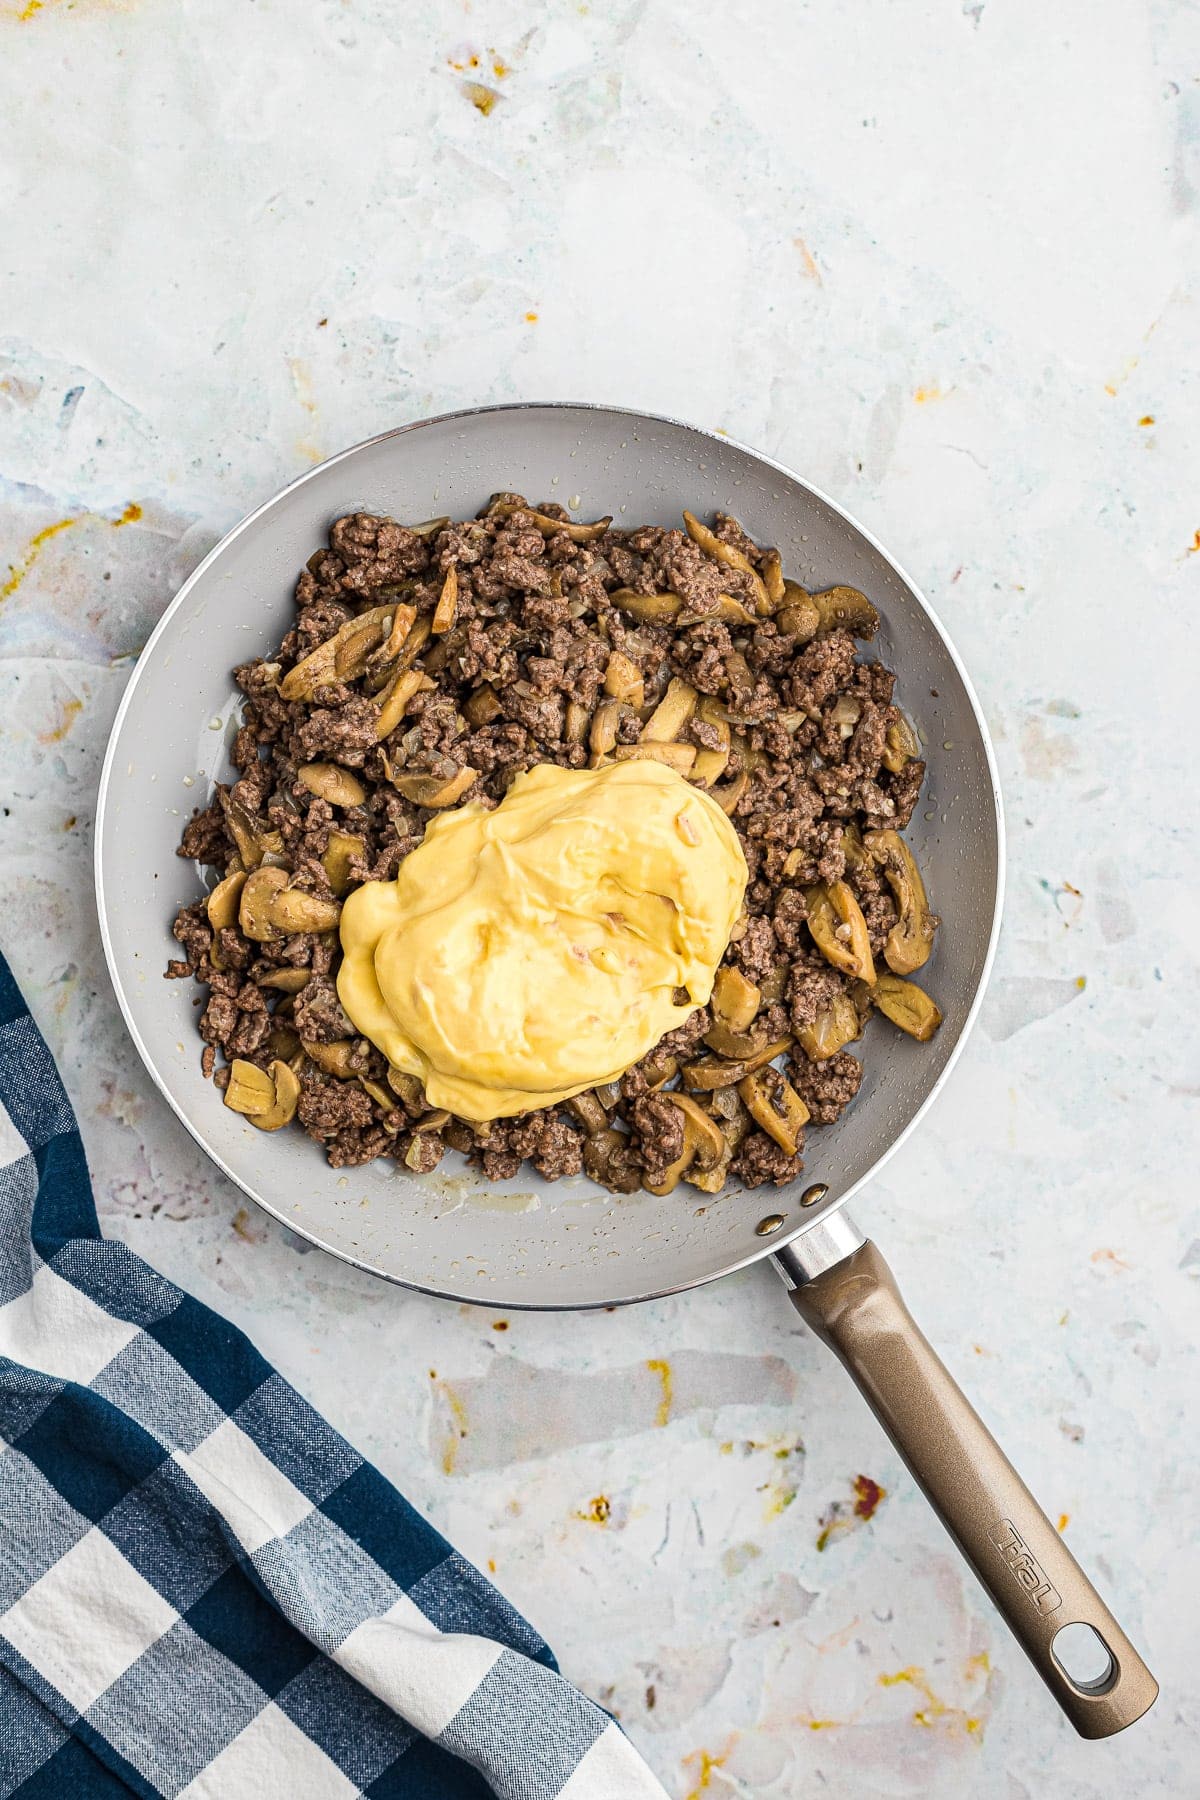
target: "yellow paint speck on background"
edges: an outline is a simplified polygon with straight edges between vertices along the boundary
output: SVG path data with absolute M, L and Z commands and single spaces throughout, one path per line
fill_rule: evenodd
M 659 1376 L 662 1386 L 662 1394 L 656 1414 L 655 1423 L 656 1427 L 664 1427 L 669 1421 L 673 1395 L 672 1386 L 672 1375 L 669 1363 L 661 1359 L 649 1359 L 646 1367 Z

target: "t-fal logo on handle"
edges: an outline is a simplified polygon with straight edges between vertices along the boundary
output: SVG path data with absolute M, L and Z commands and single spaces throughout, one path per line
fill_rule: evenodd
M 1008 1519 L 999 1519 L 989 1527 L 989 1537 L 1004 1558 L 1012 1572 L 1034 1606 L 1044 1615 L 1052 1613 L 1062 1604 L 1061 1596 L 1049 1581 L 1040 1565 L 1029 1550 L 1015 1526 Z

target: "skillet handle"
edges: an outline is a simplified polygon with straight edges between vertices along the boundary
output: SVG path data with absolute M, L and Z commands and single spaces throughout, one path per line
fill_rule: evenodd
M 909 1314 L 889 1267 L 877 1248 L 835 1215 L 821 1245 L 821 1225 L 777 1253 L 775 1260 L 801 1318 L 838 1355 L 919 1485 L 1069 1720 L 1082 1737 L 1099 1740 L 1117 1733 L 1147 1712 L 1159 1693 L 1155 1679 Z M 1082 1633 L 1100 1677 L 1071 1679 L 1051 1648 L 1057 1635 L 1067 1624 L 1090 1627 L 1104 1647 Z M 1067 1639 L 1060 1641 L 1059 1653 L 1078 1670 Z

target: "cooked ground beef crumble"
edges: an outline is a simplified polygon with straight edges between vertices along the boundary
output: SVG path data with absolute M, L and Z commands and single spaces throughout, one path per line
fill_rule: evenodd
M 237 774 L 185 828 L 179 854 L 226 876 L 276 869 L 289 909 L 248 935 L 245 904 L 183 906 L 172 929 L 185 954 L 166 971 L 208 989 L 199 1022 L 205 1074 L 227 1089 L 234 1058 L 265 1072 L 282 1061 L 296 1078 L 292 1112 L 337 1168 L 390 1156 L 421 1173 L 436 1167 L 447 1145 L 466 1152 L 492 1180 L 515 1176 L 525 1158 L 547 1179 L 583 1172 L 617 1191 L 669 1187 L 679 1175 L 712 1192 L 731 1174 L 747 1186 L 790 1181 L 802 1167 L 803 1117 L 831 1124 L 858 1091 L 862 1065 L 843 1048 L 858 1034 L 876 996 L 837 952 L 853 934 L 839 911 L 833 964 L 814 938 L 814 894 L 848 893 L 877 960 L 906 923 L 897 908 L 896 841 L 870 837 L 907 826 L 924 778 L 914 735 L 892 701 L 893 673 L 857 657 L 855 637 L 874 631 L 874 610 L 849 588 L 813 596 L 783 579 L 776 554 L 754 545 L 734 519 L 718 515 L 714 529 L 577 527 L 562 508 L 498 494 L 480 518 L 412 528 L 363 513 L 338 519 L 296 582 L 296 621 L 276 653 L 234 671 L 246 701 L 231 755 Z M 734 1033 L 719 1007 L 699 1009 L 619 1081 L 565 1105 L 479 1126 L 429 1110 L 416 1078 L 390 1073 L 380 1052 L 356 1034 L 336 995 L 338 900 L 354 883 L 392 877 L 442 803 L 498 805 L 516 773 L 546 761 L 577 769 L 629 749 L 673 680 L 689 713 L 665 759 L 708 786 L 736 825 L 750 872 L 745 908 L 724 959 L 755 1011 Z M 751 1063 L 740 1082 L 721 1083 L 738 1057 Z M 324 644 L 324 660 L 288 677 Z M 776 1067 L 752 1059 L 772 1045 Z

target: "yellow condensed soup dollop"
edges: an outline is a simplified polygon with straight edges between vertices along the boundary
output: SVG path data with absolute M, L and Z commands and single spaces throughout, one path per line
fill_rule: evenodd
M 436 818 L 392 882 L 368 882 L 347 897 L 340 919 L 344 958 L 338 977 L 338 995 L 353 1024 L 397 1067 L 421 1078 L 431 1104 L 479 1122 L 545 1107 L 620 1075 L 708 998 L 749 878 L 737 834 L 717 803 L 664 764 L 638 759 L 581 772 L 544 764 L 518 776 L 495 811 L 472 803 Z

